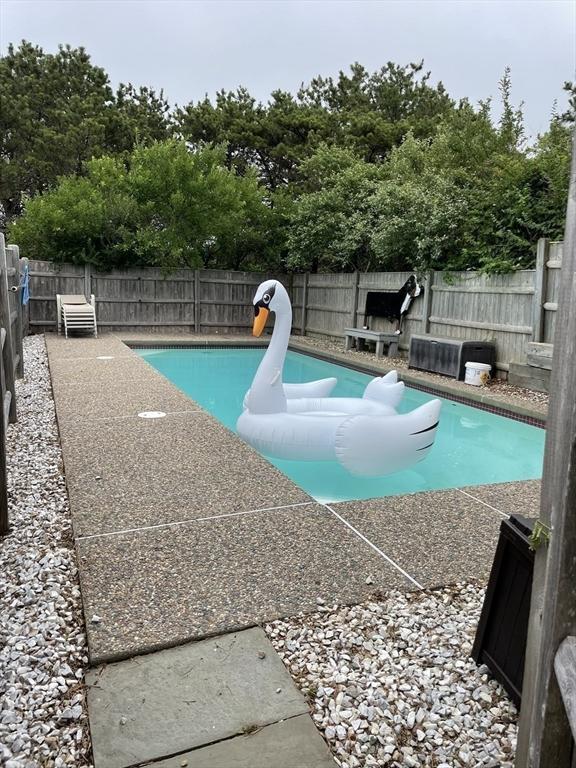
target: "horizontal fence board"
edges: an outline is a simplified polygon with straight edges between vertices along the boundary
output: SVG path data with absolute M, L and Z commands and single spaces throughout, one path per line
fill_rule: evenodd
M 97 307 L 104 303 L 117 304 L 139 304 L 143 303 L 156 304 L 177 304 L 190 303 L 189 299 L 173 298 L 132 298 L 122 298 L 96 297 Z M 47 296 L 37 296 L 29 298 L 32 301 L 51 301 L 55 302 L 54 298 Z
M 231 281 L 226 279 L 204 278 L 201 277 L 199 281 L 201 284 L 205 284 L 224 285 L 229 286 L 231 283 Z M 248 286 L 252 288 L 256 288 L 264 280 L 258 279 L 249 281 L 247 280 L 237 280 L 233 281 L 234 285 L 241 286 Z
M 31 269 L 29 269 L 29 277 L 54 277 L 76 279 L 84 277 L 84 271 L 80 274 L 76 273 L 52 272 L 42 271 Z
M 334 337 L 343 338 L 341 333 L 332 332 L 322 329 L 315 328 L 313 327 L 307 326 L 307 334 L 315 334 L 319 336 L 327 336 Z
M 480 286 L 476 287 L 466 287 L 466 293 L 472 293 L 477 294 L 481 293 L 492 294 L 518 294 L 533 295 L 535 291 L 533 287 L 516 287 L 486 286 Z M 458 286 L 444 285 L 432 285 L 432 292 L 449 292 L 462 293 L 462 287 Z
M 532 335 L 532 326 L 527 326 L 498 325 L 493 323 L 485 323 L 478 321 L 468 321 L 461 319 L 454 319 L 441 317 L 431 316 L 430 322 L 442 325 L 455 326 L 466 328 L 471 328 L 490 331 L 503 331 L 508 333 Z
M 350 314 L 351 310 L 341 309 L 336 308 L 328 306 L 323 306 L 308 304 L 308 310 L 314 310 L 331 313 L 344 314 Z

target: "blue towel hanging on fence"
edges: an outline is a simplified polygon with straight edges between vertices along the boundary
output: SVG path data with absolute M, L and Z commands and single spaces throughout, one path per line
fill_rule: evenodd
M 30 297 L 29 286 L 29 269 L 28 264 L 25 264 L 22 271 L 20 278 L 20 287 L 22 288 L 21 299 L 22 306 L 26 306 L 29 302 Z

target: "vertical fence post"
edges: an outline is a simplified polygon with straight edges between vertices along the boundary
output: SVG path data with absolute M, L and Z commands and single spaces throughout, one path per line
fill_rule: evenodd
M 197 268 L 194 272 L 194 330 L 196 334 L 200 333 L 200 272 Z
M 16 408 L 14 366 L 13 356 L 14 352 L 9 294 L 7 257 L 4 235 L 0 233 L 0 326 L 4 328 L 6 334 L 2 351 L 6 389 L 6 400 L 2 403 L 4 410 L 6 406 L 8 400 L 8 419 L 11 424 L 17 421 Z
M 0 536 L 8 533 L 10 529 L 9 525 L 8 508 L 7 479 L 6 462 L 6 424 L 4 416 L 4 409 L 2 406 L 0 417 Z M 4 403 L 5 383 L 3 360 L 3 356 L 0 354 L 0 401 Z M 3 327 L 0 331 L 2 347 L 6 342 L 6 337 Z
M 537 246 L 537 252 L 535 276 L 532 319 L 533 331 L 533 342 L 541 342 L 544 336 L 544 316 L 545 318 L 544 304 L 546 300 L 547 290 L 547 280 L 548 272 L 547 265 L 550 241 L 545 238 L 539 238 Z
M 28 336 L 29 334 L 29 326 L 30 304 L 22 305 L 22 293 L 20 296 L 21 300 L 22 318 L 22 333 L 23 337 Z M 29 262 L 28 258 L 24 257 L 19 260 L 19 274 L 23 274 L 27 271 L 29 271 Z
M 9 532 L 8 501 L 6 463 L 6 417 L 4 405 L 6 394 L 6 385 L 4 359 L 4 350 L 7 345 L 7 334 L 4 326 L 0 328 L 0 535 L 4 535 Z M 0 234 L 0 285 L 4 284 L 6 264 L 3 235 Z M 0 312 L 0 326 L 4 323 L 4 312 Z M 0 290 L 0 301 L 2 305 L 0 309 L 4 307 L 3 294 Z
M 354 328 L 356 327 L 356 322 L 358 306 L 359 292 L 359 286 L 360 274 L 357 269 L 354 274 L 353 295 L 353 306 L 351 322 L 351 327 Z
M 16 378 L 23 378 L 24 374 L 23 345 L 23 323 L 22 288 L 20 285 L 20 265 L 19 248 L 16 244 L 6 247 L 7 254 L 11 257 L 7 259 L 15 271 L 14 285 L 10 289 L 16 288 L 15 295 L 15 305 L 16 319 L 14 325 L 14 332 L 15 350 L 17 357 L 17 362 L 15 372 Z
M 91 264 L 84 264 L 84 293 L 87 300 L 89 301 L 92 293 Z
M 576 381 L 576 310 L 573 293 L 576 276 L 576 133 L 574 131 L 570 187 L 568 198 L 562 267 L 555 334 L 548 419 L 541 498 L 540 521 L 549 531 L 549 541 L 536 549 L 532 593 L 515 768 L 569 768 L 575 764 L 570 757 L 573 744 L 570 725 L 554 669 L 554 660 L 559 647 L 566 637 L 576 635 L 576 516 L 574 512 L 574 490 L 576 486 Z
M 309 274 L 307 271 L 304 275 L 303 285 L 302 302 L 301 329 L 301 335 L 304 336 L 306 335 L 307 307 L 308 295 L 308 282 Z
M 429 271 L 426 276 L 426 283 L 424 292 L 421 325 L 423 334 L 429 334 L 430 320 L 433 297 L 434 271 Z
M 290 271 L 287 275 L 287 286 L 285 286 L 289 296 L 292 305 L 294 308 L 294 273 Z M 291 335 L 293 332 L 293 326 L 292 324 Z

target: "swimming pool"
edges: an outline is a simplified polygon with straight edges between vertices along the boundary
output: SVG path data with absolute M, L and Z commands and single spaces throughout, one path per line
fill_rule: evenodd
M 314 498 L 325 503 L 350 500 L 365 499 L 416 492 L 539 478 L 542 471 L 545 431 L 536 427 L 450 400 L 440 398 L 442 402 L 440 425 L 434 447 L 425 460 L 412 468 L 383 478 L 361 478 L 350 475 L 336 462 L 298 462 L 266 458 Z M 265 352 L 264 348 L 208 348 L 134 350 L 146 361 L 230 429 L 234 431 L 237 419 L 241 412 L 243 399 Z M 289 350 L 286 356 L 283 378 L 285 382 L 302 382 L 335 375 L 339 381 L 332 395 L 360 397 L 367 383 L 373 376 Z M 398 412 L 406 412 L 431 399 L 432 395 L 407 388 Z

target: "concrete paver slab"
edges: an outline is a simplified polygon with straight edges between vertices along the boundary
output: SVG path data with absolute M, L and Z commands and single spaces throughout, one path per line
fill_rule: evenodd
M 143 411 L 151 411 L 176 412 L 201 410 L 200 406 L 167 381 L 160 379 L 145 387 L 140 386 L 136 388 L 119 380 L 111 389 L 104 390 L 100 384 L 67 384 L 61 383 L 57 386 L 58 392 L 58 402 L 57 413 L 60 432 L 65 433 L 68 427 L 74 428 L 81 421 L 115 418 L 132 417 Z
M 93 419 L 131 417 L 144 410 L 180 411 L 199 410 L 201 407 L 114 337 L 107 339 L 78 340 L 81 347 L 83 342 L 90 343 L 90 350 L 77 349 L 77 359 L 73 355 L 69 347 L 59 339 L 50 341 L 50 349 L 51 372 L 60 429 L 64 433 L 67 427 Z M 115 353 L 110 360 L 108 353 Z M 57 355 L 62 352 L 61 346 L 66 354 Z M 73 348 L 79 347 L 74 341 Z
M 327 746 L 308 715 L 302 715 L 267 726 L 255 732 L 153 763 L 152 768 L 181 768 L 186 760 L 187 768 L 334 768 L 336 763 Z
M 47 347 L 51 360 L 62 359 L 76 359 L 95 357 L 101 355 L 129 355 L 131 350 L 123 343 L 119 337 L 113 334 L 101 334 L 96 338 L 89 336 L 71 336 L 67 339 L 62 335 L 58 335 L 54 333 L 46 333 L 45 338 Z
M 329 603 L 351 603 L 366 599 L 377 589 L 414 587 L 399 572 L 321 505 L 309 505 L 193 522 L 188 524 L 79 540 L 77 544 L 91 663 L 120 658 L 219 633 L 233 631 L 279 617 L 317 609 L 317 597 Z M 102 619 L 97 624 L 89 621 L 94 613 Z
M 449 490 L 334 504 L 330 505 L 424 586 L 435 586 L 472 578 L 485 580 L 490 572 L 501 519 L 497 513 L 478 503 L 456 490 Z
M 50 354 L 50 370 L 56 396 L 60 384 L 74 384 L 91 386 L 96 384 L 101 386 L 103 397 L 107 391 L 112 391 L 119 382 L 125 386 L 130 385 L 136 388 L 146 385 L 153 386 L 162 376 L 142 359 L 129 351 L 128 355 L 115 356 L 110 359 L 100 359 L 96 357 L 75 359 L 53 359 Z
M 507 515 L 518 514 L 533 518 L 539 518 L 540 504 L 541 481 L 540 479 L 469 487 L 462 489 L 476 498 L 492 506 Z
M 221 514 L 310 501 L 310 497 L 277 469 L 210 416 L 201 411 L 170 414 L 160 419 L 126 419 L 70 424 L 61 432 L 67 481 L 76 537 Z
M 308 712 L 308 707 L 261 628 L 246 631 L 179 647 L 103 667 L 89 672 L 87 678 L 89 715 L 96 768 L 122 768 L 228 738 L 244 731 Z

